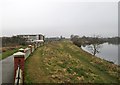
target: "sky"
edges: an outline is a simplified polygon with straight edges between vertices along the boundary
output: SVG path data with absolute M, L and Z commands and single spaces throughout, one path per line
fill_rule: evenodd
M 1 31 L 0 36 L 11 36 L 21 34 L 43 34 L 47 37 L 51 37 L 60 36 L 69 37 L 73 34 L 81 36 L 89 36 L 98 35 L 104 37 L 110 37 L 117 36 L 118 34 L 118 1 L 120 0 L 1 0 L 0 5 L 0 25 Z

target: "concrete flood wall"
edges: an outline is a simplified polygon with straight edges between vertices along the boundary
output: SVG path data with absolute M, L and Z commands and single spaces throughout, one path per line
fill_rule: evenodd
M 37 44 L 30 45 L 26 48 L 24 49 L 22 48 L 18 50 L 20 51 L 13 54 L 14 58 L 14 81 L 15 85 L 16 85 L 16 82 L 19 81 L 20 81 L 19 83 L 23 82 L 23 84 L 20 85 L 23 85 L 24 83 L 24 64 L 26 59 L 32 54 L 35 50 L 36 49 L 41 46 L 41 43 L 37 43 Z M 18 73 L 18 68 L 21 70 L 19 71 L 23 73 L 22 74 L 20 73 L 22 76 L 19 77 L 23 77 L 19 79 L 22 79 L 23 79 L 22 81 L 20 80 L 17 79 L 19 78 L 16 78 L 16 77 Z
M 33 45 L 32 47 L 32 51 L 33 53 L 35 49 Z
M 31 52 L 31 48 L 26 48 L 25 50 L 24 48 L 25 58 L 26 59 L 30 56 Z

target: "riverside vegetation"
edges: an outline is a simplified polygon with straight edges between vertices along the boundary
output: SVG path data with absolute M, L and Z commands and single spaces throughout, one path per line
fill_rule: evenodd
M 80 48 L 75 45 L 70 41 L 68 40 L 64 40 L 66 41 L 57 41 L 48 43 L 41 47 L 40 47 L 28 58 L 27 59 L 25 63 L 25 83 L 30 83 L 28 84 L 37 83 L 120 83 L 120 79 L 119 75 L 120 71 L 120 67 L 114 64 L 99 58 L 88 53 L 84 51 Z

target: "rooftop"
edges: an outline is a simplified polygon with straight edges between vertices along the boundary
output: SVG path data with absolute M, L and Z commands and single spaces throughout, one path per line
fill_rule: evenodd
M 19 36 L 35 36 L 40 35 L 45 36 L 41 34 L 24 34 L 26 35 L 22 34 L 24 35 L 16 35 Z

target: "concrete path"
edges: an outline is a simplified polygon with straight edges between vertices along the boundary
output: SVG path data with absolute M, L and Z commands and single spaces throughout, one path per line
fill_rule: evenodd
M 9 56 L 11 57 L 8 57 L 0 61 L 0 64 L 3 64 L 1 65 L 0 66 L 0 74 L 1 76 L 2 73 L 2 77 L 0 76 L 0 84 L 1 85 L 2 82 L 3 84 L 6 83 L 13 83 L 14 81 L 14 63 L 13 56 Z M 1 73 L 1 71 L 2 71 L 2 72 Z M 2 81 L 1 82 L 1 80 L 2 80 Z

